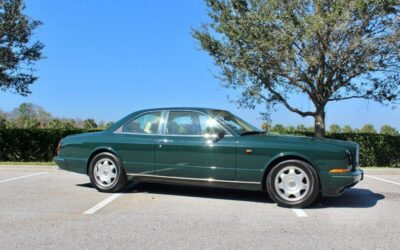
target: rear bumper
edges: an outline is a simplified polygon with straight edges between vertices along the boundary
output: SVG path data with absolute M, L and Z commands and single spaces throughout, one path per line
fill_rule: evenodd
M 80 158 L 70 158 L 57 156 L 53 158 L 53 160 L 58 166 L 61 169 L 82 174 L 87 174 L 87 163 L 86 159 Z
M 363 180 L 364 176 L 363 170 L 359 169 L 358 167 L 355 171 L 347 173 L 339 174 L 326 173 L 324 177 L 323 177 L 326 184 L 324 185 L 323 186 L 322 191 L 322 195 L 325 196 L 338 196 L 343 193 L 346 189 L 351 187 L 355 185 L 362 180 Z
M 53 160 L 60 169 L 67 170 L 67 165 L 65 159 L 62 158 L 58 156 L 57 156 L 53 158 Z

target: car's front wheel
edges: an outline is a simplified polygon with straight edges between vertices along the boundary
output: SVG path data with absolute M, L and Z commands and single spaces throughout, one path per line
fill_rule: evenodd
M 127 178 L 124 170 L 118 158 L 114 155 L 110 153 L 104 152 L 96 155 L 92 160 L 89 167 L 89 175 L 91 182 L 98 191 L 105 192 L 115 192 L 119 191 L 125 187 L 127 183 Z
M 318 197 L 319 191 L 319 183 L 317 174 L 314 168 L 304 161 L 296 160 L 288 160 L 278 164 L 271 170 L 266 179 L 266 185 L 269 196 L 272 199 L 280 205 L 287 207 L 305 207 L 311 204 Z

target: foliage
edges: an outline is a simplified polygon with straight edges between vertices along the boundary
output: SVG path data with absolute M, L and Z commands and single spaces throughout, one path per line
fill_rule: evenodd
M 90 129 L 97 128 L 98 126 L 94 119 L 86 119 L 83 124 L 84 129 Z
M 342 132 L 345 133 L 353 133 L 354 132 L 351 126 L 350 125 L 347 125 L 343 126 Z
M 376 131 L 373 125 L 371 124 L 367 124 L 363 126 L 360 131 L 362 133 L 376 133 Z
M 360 154 L 360 166 L 396 167 L 400 167 L 400 153 L 399 149 L 400 141 L 400 136 L 396 136 L 381 134 L 359 133 L 328 133 L 325 138 L 333 139 L 349 141 L 355 142 L 359 144 Z M 278 134 L 286 134 L 302 136 L 311 136 L 314 134 L 311 132 L 294 131 L 290 132 L 286 131 Z
M 91 130 L 75 129 L 71 130 L 55 129 L 0 129 L 0 161 L 20 161 L 24 162 L 41 161 L 51 161 L 55 154 L 55 151 L 60 139 L 68 135 L 87 132 L 97 131 L 99 130 Z
M 43 108 L 37 105 L 30 103 L 22 103 L 19 107 L 13 110 L 10 115 L 10 118 L 14 120 L 14 123 L 16 127 L 23 128 L 43 128 L 47 126 L 49 122 L 51 117 L 50 113 L 46 112 Z
M 0 109 L 0 129 L 2 129 L 6 128 L 7 117 L 5 113 L 3 113 Z
M 93 128 L 105 129 L 109 127 L 114 123 L 110 122 L 100 122 L 98 126 L 94 119 L 90 118 L 83 121 L 79 119 L 74 119 L 62 118 L 54 117 L 42 107 L 35 104 L 29 103 L 23 103 L 17 108 L 15 108 L 11 113 L 4 112 L 0 110 L 0 128 L 28 128 L 37 129 L 41 128 L 48 129 L 77 129 L 75 128 L 83 129 L 95 129 Z
M 394 135 L 399 135 L 399 132 L 396 130 L 397 129 L 388 125 L 384 125 L 380 128 L 380 132 L 381 134 Z
M 38 77 L 33 74 L 34 72 L 33 66 L 35 62 L 43 58 L 42 55 L 43 44 L 38 41 L 34 42 L 30 42 L 33 32 L 41 23 L 40 21 L 34 20 L 24 14 L 25 5 L 22 0 L 0 0 L 0 90 L 9 90 L 25 96 L 30 93 L 29 86 L 36 81 Z
M 260 0 L 206 0 L 210 22 L 199 29 L 194 29 L 193 37 L 200 42 L 201 48 L 209 53 L 221 70 L 219 77 L 224 82 L 226 87 L 241 90 L 242 96 L 236 101 L 240 107 L 255 108 L 256 105 L 265 104 L 267 112 L 277 105 L 282 105 L 290 111 L 303 116 L 313 116 L 315 121 L 315 136 L 320 137 L 325 135 L 325 108 L 328 103 L 355 98 L 368 99 L 383 103 L 392 103 L 398 100 L 400 89 L 400 24 L 399 19 L 400 5 L 398 0 L 340 0 L 334 1 L 318 0 L 302 1 Z M 289 98 L 295 95 L 300 95 L 310 100 L 315 109 L 305 110 L 295 106 Z
M 340 133 L 342 131 L 340 125 L 336 124 L 332 124 L 329 128 L 329 132 L 332 133 Z
M 342 127 L 337 124 L 332 124 L 329 129 L 328 134 L 333 134 L 342 133 L 346 134 L 355 133 L 367 133 L 374 134 L 378 133 L 375 128 L 372 124 L 365 124 L 361 129 L 353 128 L 349 125 L 345 125 Z M 273 126 L 274 125 L 267 123 L 262 124 L 262 129 L 268 131 L 279 133 L 286 133 L 311 132 L 313 131 L 313 127 L 307 127 L 301 124 L 296 126 L 288 126 L 286 127 L 281 124 L 277 124 Z M 394 135 L 399 135 L 399 131 L 395 128 L 389 125 L 382 125 L 379 131 L 379 134 Z
M 357 133 L 353 133 L 347 134 L 341 133 L 343 134 L 333 134 L 326 136 L 329 138 L 342 140 L 351 141 L 355 142 L 359 144 L 360 152 L 360 164 L 363 166 L 393 166 L 400 167 L 400 153 L 399 149 L 400 141 L 400 136 L 394 136 L 379 134 Z

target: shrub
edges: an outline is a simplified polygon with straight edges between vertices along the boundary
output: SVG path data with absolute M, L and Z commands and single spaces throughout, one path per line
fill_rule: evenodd
M 19 161 L 23 162 L 38 161 L 51 161 L 55 154 L 55 151 L 60 139 L 68 135 L 86 132 L 91 132 L 94 130 L 73 129 L 69 130 L 57 129 L 0 129 L 0 161 Z
M 360 154 L 360 164 L 361 166 L 394 167 L 400 167 L 400 136 L 389 135 L 383 134 L 361 133 L 330 133 L 326 135 L 326 138 L 356 142 L 359 146 Z M 309 136 L 313 136 L 313 133 L 309 132 L 294 131 L 292 132 L 284 132 L 285 134 L 298 135 Z

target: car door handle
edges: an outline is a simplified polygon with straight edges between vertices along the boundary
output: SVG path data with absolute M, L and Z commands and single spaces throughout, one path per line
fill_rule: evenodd
M 174 142 L 172 141 L 174 140 L 167 139 L 162 139 L 158 141 L 160 144 L 165 144 Z

